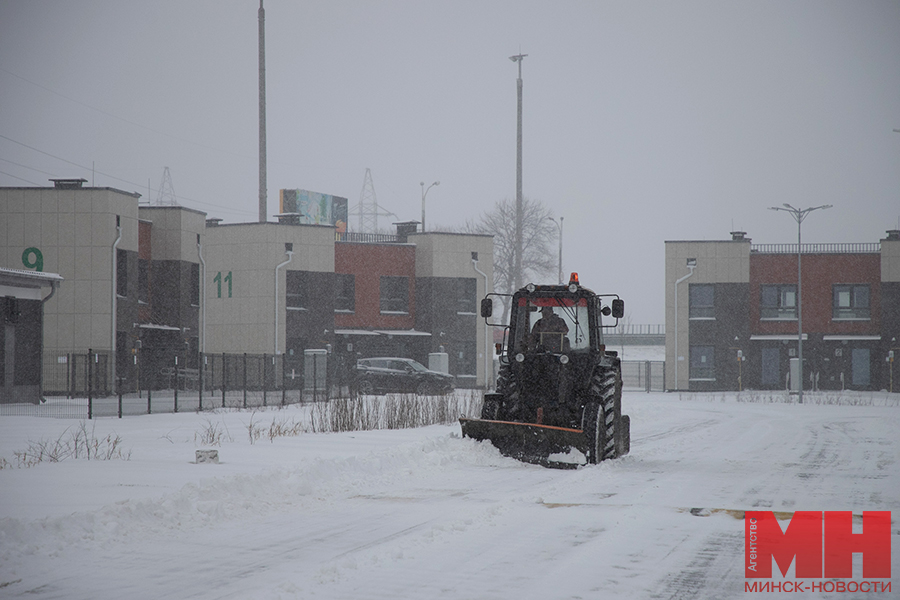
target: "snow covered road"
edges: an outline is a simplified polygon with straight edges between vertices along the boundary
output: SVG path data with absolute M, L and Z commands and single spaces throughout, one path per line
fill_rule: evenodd
M 623 405 L 632 420 L 632 451 L 628 457 L 572 471 L 550 470 L 501 457 L 490 445 L 459 438 L 459 426 L 436 426 L 414 430 L 301 435 L 250 444 L 245 431 L 251 413 L 158 415 L 96 421 L 96 436 L 115 432 L 131 452 L 130 460 L 95 461 L 75 460 L 0 470 L 0 598 L 392 598 L 725 598 L 745 596 L 743 572 L 744 510 L 900 510 L 900 409 L 896 396 L 880 395 L 855 405 L 792 404 L 737 401 L 735 396 L 626 393 Z M 46 419 L 0 418 L 0 456 L 9 460 L 31 440 L 55 438 L 73 423 Z M 219 448 L 222 464 L 193 464 L 196 434 L 211 421 L 220 421 L 230 434 Z M 900 574 L 896 551 L 891 569 Z M 892 524 L 893 548 L 900 533 Z

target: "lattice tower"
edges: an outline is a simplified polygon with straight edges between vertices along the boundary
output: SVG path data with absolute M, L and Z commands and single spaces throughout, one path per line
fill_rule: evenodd
M 378 233 L 378 216 L 391 216 L 398 217 L 394 213 L 385 210 L 378 205 L 374 185 L 370 168 L 367 167 L 361 192 L 359 202 L 356 208 L 350 215 L 358 217 L 358 227 L 357 231 L 363 233 Z
M 164 169 L 162 178 L 155 204 L 158 206 L 177 206 L 178 204 L 175 194 L 169 167 L 165 166 Z

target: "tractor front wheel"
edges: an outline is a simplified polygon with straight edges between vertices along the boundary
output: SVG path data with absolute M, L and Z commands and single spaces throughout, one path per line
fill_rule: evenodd
M 589 464 L 598 464 L 603 458 L 603 450 L 605 446 L 606 438 L 606 431 L 603 407 L 601 402 L 592 401 L 585 405 L 582 426 L 586 440 L 587 459 Z

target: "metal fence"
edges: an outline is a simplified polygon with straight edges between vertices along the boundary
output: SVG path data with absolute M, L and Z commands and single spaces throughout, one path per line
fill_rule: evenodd
M 150 373 L 123 368 L 116 376 L 119 385 L 113 388 L 110 356 L 102 351 L 44 358 L 44 399 L 38 404 L 24 403 L 0 404 L 0 415 L 28 415 L 67 418 L 82 418 L 209 410 L 220 408 L 247 408 L 284 405 L 352 397 L 357 394 L 356 356 L 334 354 L 311 357 L 263 354 L 201 354 L 195 362 L 196 367 L 184 367 L 185 361 L 174 360 Z
M 0 415 L 23 415 L 86 419 L 160 413 L 192 412 L 225 408 L 249 408 L 286 405 L 353 397 L 357 395 L 356 356 L 331 354 L 324 361 L 322 353 L 312 357 L 263 354 L 200 354 L 196 368 L 185 368 L 174 361 L 149 377 L 138 376 L 132 380 L 120 375 L 117 379 L 124 384 L 113 390 L 110 358 L 107 353 L 93 352 L 62 357 L 44 357 L 44 400 L 39 404 L 21 403 L 0 405 Z M 630 391 L 664 391 L 665 361 L 622 361 L 623 389 Z M 153 381 L 145 390 L 140 387 L 140 381 Z
M 623 384 L 623 389 L 631 391 L 641 391 L 648 392 L 665 391 L 665 361 L 621 361 Z

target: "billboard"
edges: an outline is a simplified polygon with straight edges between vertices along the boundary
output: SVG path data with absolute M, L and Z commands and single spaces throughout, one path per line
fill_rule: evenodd
M 347 232 L 348 202 L 346 198 L 299 189 L 281 189 L 280 194 L 280 212 L 285 215 L 297 215 L 299 224 L 321 224 L 334 225 L 339 233 Z

